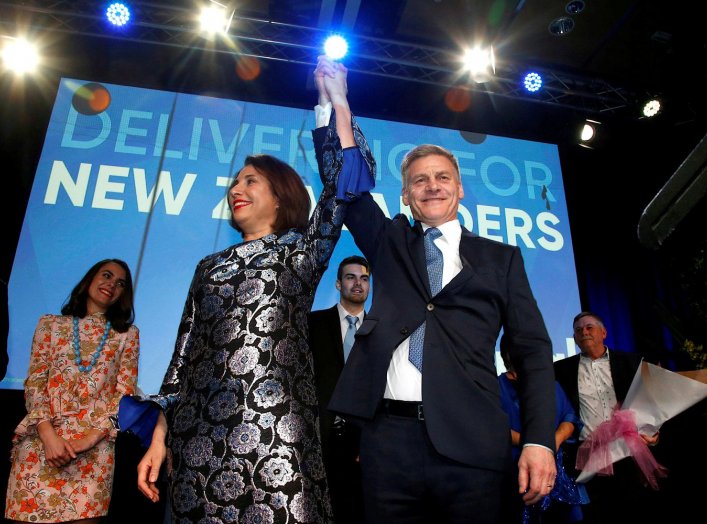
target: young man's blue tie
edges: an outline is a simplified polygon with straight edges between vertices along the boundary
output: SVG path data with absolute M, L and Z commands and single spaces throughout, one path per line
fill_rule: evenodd
M 349 355 L 351 350 L 354 343 L 354 337 L 357 329 L 356 326 L 358 322 L 358 317 L 350 315 L 346 315 L 345 317 L 349 324 L 347 330 L 345 334 L 343 345 L 344 353 L 344 360 L 346 361 Z

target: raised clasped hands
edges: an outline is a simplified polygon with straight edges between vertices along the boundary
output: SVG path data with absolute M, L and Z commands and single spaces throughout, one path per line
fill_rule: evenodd
M 325 105 L 329 102 L 335 105 L 338 103 L 346 103 L 347 87 L 347 68 L 342 64 L 332 60 L 324 56 L 320 56 L 314 72 L 315 83 L 319 93 L 319 105 Z

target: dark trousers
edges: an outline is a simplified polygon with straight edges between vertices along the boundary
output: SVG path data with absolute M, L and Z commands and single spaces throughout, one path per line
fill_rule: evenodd
M 613 465 L 614 474 L 610 476 L 597 475 L 587 482 L 586 486 L 590 501 L 588 505 L 583 508 L 585 518 L 584 522 L 588 524 L 625 524 L 629 522 L 640 522 L 646 524 L 661 522 L 657 517 L 663 495 L 662 491 L 655 491 L 645 485 L 637 467 L 631 458 L 626 458 Z
M 339 422 L 331 431 L 325 447 L 323 446 L 325 466 L 329 484 L 329 489 L 335 524 L 360 524 L 364 523 L 361 472 L 359 457 L 359 443 L 360 433 L 358 428 L 349 423 Z
M 381 413 L 363 425 L 360 444 L 365 516 L 367 524 L 462 524 L 495 524 L 499 522 L 500 501 L 504 473 L 472 467 L 449 459 L 436 452 L 430 441 L 423 421 Z

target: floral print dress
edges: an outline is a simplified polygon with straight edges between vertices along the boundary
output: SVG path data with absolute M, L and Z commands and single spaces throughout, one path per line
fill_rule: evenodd
M 117 433 L 110 419 L 116 415 L 121 396 L 136 392 L 139 351 L 139 331 L 134 325 L 123 334 L 111 329 L 102 352 L 91 372 L 80 372 L 75 362 L 73 343 L 73 320 L 71 316 L 46 315 L 41 317 L 34 333 L 28 376 L 25 381 L 25 395 L 27 415 L 16 428 L 13 442 L 11 470 L 7 490 L 5 517 L 13 520 L 44 523 L 64 522 L 107 515 L 110 501 L 114 468 L 114 444 Z M 68 440 L 80 438 L 89 429 L 104 430 L 108 436 L 91 449 L 78 454 L 77 458 L 61 468 L 54 468 L 45 463 L 44 448 L 37 432 L 37 423 L 49 420 L 59 436 Z M 102 314 L 94 314 L 79 320 L 79 337 L 82 360 L 87 361 L 97 348 L 105 330 L 106 320 Z
M 344 158 L 331 120 L 324 157 L 324 188 L 305 231 L 289 230 L 236 245 L 204 258 L 196 268 L 178 333 L 176 348 L 159 395 L 152 398 L 166 408 L 173 465 L 170 482 L 173 524 L 260 523 L 328 523 L 332 518 L 318 432 L 317 403 L 306 319 L 318 285 L 341 231 L 345 206 L 335 200 L 335 184 Z M 373 160 L 363 137 L 354 123 L 358 146 L 368 163 L 363 171 L 375 172 Z

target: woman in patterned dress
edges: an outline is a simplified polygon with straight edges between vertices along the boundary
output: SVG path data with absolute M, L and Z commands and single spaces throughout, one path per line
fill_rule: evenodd
M 12 463 L 7 492 L 5 517 L 13 521 L 51 523 L 62 522 L 96 523 L 107 513 L 110 501 L 114 467 L 114 444 L 116 432 L 110 418 L 116 415 L 121 396 L 135 393 L 138 370 L 139 336 L 134 320 L 132 279 L 127 263 L 110 258 L 96 263 L 74 288 L 60 315 L 45 315 L 40 318 L 33 341 L 28 375 L 24 383 L 27 415 L 16 428 L 12 452 Z
M 138 467 L 138 486 L 154 502 L 160 497 L 155 482 L 169 446 L 172 458 L 170 489 L 173 524 L 198 523 L 331 523 L 331 512 L 318 432 L 317 405 L 307 321 L 317 287 L 341 231 L 345 205 L 336 198 L 336 181 L 343 168 L 351 176 L 373 176 L 375 166 L 362 133 L 352 120 L 337 122 L 332 115 L 320 171 L 325 186 L 309 220 L 310 199 L 299 176 L 288 164 L 268 155 L 249 156 L 227 192 L 233 226 L 242 234 L 243 242 L 206 257 L 197 264 L 179 328 L 175 350 L 159 394 L 151 398 L 163 407 L 152 437 L 152 443 Z M 344 160 L 343 147 L 362 155 L 354 173 Z

